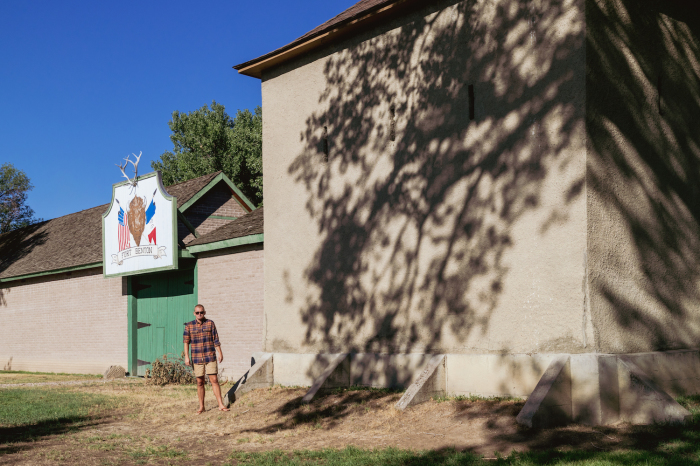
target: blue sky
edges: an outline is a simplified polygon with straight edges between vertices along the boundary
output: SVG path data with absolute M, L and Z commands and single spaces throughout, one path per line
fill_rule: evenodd
M 0 163 L 10 162 L 29 176 L 35 188 L 29 195 L 29 203 L 38 217 L 49 219 L 110 202 L 112 184 L 120 181 L 121 174 L 115 165 L 130 153 L 142 151 L 140 174 L 151 172 L 150 162 L 172 147 L 168 122 L 173 111 L 189 112 L 215 100 L 225 106 L 229 114 L 234 115 L 237 109 L 252 108 L 261 104 L 260 80 L 237 74 L 232 66 L 264 54 L 293 40 L 354 4 L 357 0 L 256 1 L 131 1 L 109 2 L 83 1 L 4 1 L 0 6 Z

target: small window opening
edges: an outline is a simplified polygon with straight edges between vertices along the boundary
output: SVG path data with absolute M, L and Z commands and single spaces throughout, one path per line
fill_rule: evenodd
M 663 115 L 662 104 L 662 77 L 661 72 L 658 76 L 657 85 L 657 107 L 659 115 Z
M 391 141 L 395 141 L 396 136 L 395 107 L 394 105 L 391 105 L 390 110 L 390 139 Z
M 329 156 L 328 134 L 327 126 L 323 126 L 323 159 L 324 162 L 328 162 Z
M 475 104 L 474 91 L 474 87 L 471 83 L 468 87 L 469 109 L 469 119 L 474 121 L 475 117 Z

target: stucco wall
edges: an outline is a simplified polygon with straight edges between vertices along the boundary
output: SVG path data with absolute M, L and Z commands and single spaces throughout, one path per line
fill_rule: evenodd
M 586 236 L 585 137 L 585 35 L 583 1 L 484 1 L 438 2 L 327 49 L 304 56 L 263 74 L 263 149 L 266 231 L 265 300 L 266 352 L 429 352 L 470 353 L 521 352 L 583 352 L 592 348 L 592 328 L 586 325 L 584 293 Z M 469 84 L 474 85 L 474 121 L 469 116 Z
M 587 32 L 588 227 L 590 308 L 596 333 L 596 349 L 601 352 L 635 352 L 697 347 L 700 335 L 700 165 L 700 19 L 695 8 L 684 11 L 680 2 L 657 2 L 630 0 L 588 0 L 586 6 Z
M 3 323 L 0 341 L 0 365 L 16 370 L 100 374 L 111 365 L 127 366 L 127 297 L 122 278 L 103 279 L 101 268 L 30 279 L 0 285 L 0 319 Z
M 262 351 L 263 329 L 263 292 L 264 284 L 263 277 L 264 253 L 262 245 L 252 245 L 200 254 L 198 258 L 198 300 L 207 309 L 207 316 L 215 322 L 222 346 L 224 360 L 220 367 L 220 373 L 227 377 L 241 377 L 250 366 L 252 353 Z

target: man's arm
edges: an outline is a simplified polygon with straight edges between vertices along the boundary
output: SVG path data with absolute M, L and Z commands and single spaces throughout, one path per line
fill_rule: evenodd
M 188 324 L 185 324 L 184 333 L 183 332 L 184 354 L 185 352 L 184 359 L 185 365 L 190 366 L 190 346 L 191 338 L 189 329 Z
M 222 352 L 217 330 L 215 325 L 212 320 L 212 337 L 216 350 L 218 354 L 218 361 L 220 364 L 223 360 L 223 354 Z

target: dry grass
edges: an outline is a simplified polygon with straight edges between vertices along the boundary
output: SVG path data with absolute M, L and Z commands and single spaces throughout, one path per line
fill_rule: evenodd
M 134 380 L 54 389 L 99 395 L 109 399 L 115 408 L 80 422 L 31 438 L 16 436 L 17 428 L 0 425 L 0 464 L 78 464 L 82 466 L 122 464 L 219 464 L 230 462 L 232 453 L 340 449 L 350 446 L 368 450 L 385 448 L 448 451 L 451 447 L 492 457 L 494 451 L 507 455 L 513 451 L 533 451 L 590 452 L 668 448 L 659 443 L 682 438 L 694 429 L 668 433 L 668 428 L 627 426 L 597 427 L 574 426 L 540 431 L 522 431 L 515 425 L 515 418 L 523 403 L 519 400 L 447 399 L 433 400 L 400 412 L 393 407 L 402 394 L 375 390 L 344 390 L 321 395 L 309 405 L 301 403 L 306 388 L 274 387 L 252 391 L 238 399 L 227 414 L 218 411 L 211 390 L 207 389 L 207 411 L 199 416 L 195 414 L 197 407 L 195 386 L 155 386 Z
M 456 402 L 429 402 L 402 413 L 393 407 L 402 394 L 377 390 L 346 390 L 322 395 L 311 404 L 303 404 L 300 399 L 306 392 L 305 388 L 274 387 L 252 391 L 237 400 L 228 413 L 218 412 L 211 389 L 207 389 L 207 411 L 197 417 L 196 387 L 192 386 L 155 386 L 141 382 L 118 381 L 113 383 L 75 387 L 70 390 L 103 395 L 113 399 L 117 408 L 101 419 L 34 440 L 0 445 L 0 465 L 5 462 L 34 464 L 79 463 L 85 465 L 150 463 L 155 464 L 188 464 L 197 458 L 197 462 L 223 462 L 234 450 L 254 452 L 276 449 L 286 450 L 340 448 L 351 445 L 363 448 L 393 447 L 415 449 L 431 449 L 463 444 L 466 437 L 477 443 L 480 439 L 468 434 L 467 423 L 463 424 L 454 417 L 468 415 L 478 403 L 464 409 Z M 489 406 L 507 410 L 504 423 L 511 425 L 518 408 L 512 401 Z M 225 392 L 231 385 L 226 383 L 221 390 Z
M 85 374 L 46 373 L 15 371 L 0 371 L 0 385 L 7 384 L 34 383 L 61 382 L 68 381 L 102 379 L 103 375 Z

